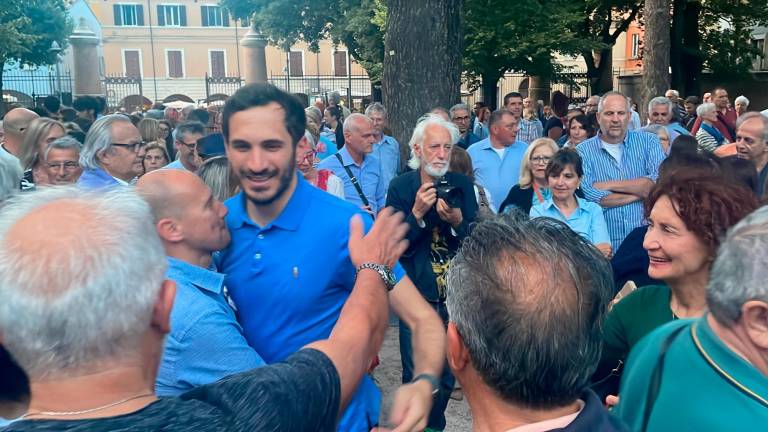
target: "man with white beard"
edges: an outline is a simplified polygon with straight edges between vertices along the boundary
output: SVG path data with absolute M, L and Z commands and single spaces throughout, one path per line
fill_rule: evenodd
M 459 141 L 459 130 L 454 124 L 435 114 L 428 114 L 421 118 L 415 128 L 410 143 L 411 157 L 408 164 L 413 170 L 393 179 L 389 187 L 386 204 L 404 213 L 409 227 L 406 237 L 410 244 L 400 260 L 401 265 L 424 297 L 442 318 L 445 326 L 448 318 L 445 302 L 445 277 L 451 261 L 463 239 L 467 236 L 478 209 L 472 181 L 465 175 L 448 171 L 453 147 Z M 446 426 L 444 413 L 455 380 L 446 366 L 439 382 L 439 390 L 431 410 L 427 427 L 436 430 L 443 430 Z M 404 383 L 411 382 L 413 372 L 411 330 L 401 321 L 399 334 Z

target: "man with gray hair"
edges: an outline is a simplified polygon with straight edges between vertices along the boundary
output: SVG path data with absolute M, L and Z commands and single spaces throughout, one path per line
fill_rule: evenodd
M 197 142 L 205 135 L 205 127 L 202 123 L 195 121 L 188 121 L 177 126 L 174 132 L 174 149 L 177 154 L 177 159 L 164 167 L 166 169 L 174 169 L 185 170 L 195 173 L 202 163 L 201 159 L 197 152 Z
M 469 106 L 463 103 L 459 103 L 451 107 L 449 111 L 450 120 L 457 126 L 460 135 L 459 140 L 456 144 L 460 147 L 466 150 L 471 145 L 481 140 L 470 129 L 471 118 Z
M 766 191 L 766 182 L 768 182 L 768 117 L 762 115 L 756 112 L 749 112 L 738 118 L 737 127 L 735 144 L 737 157 L 744 159 L 750 160 L 754 165 L 758 175 L 758 181 L 756 193 L 758 198 L 762 199 Z
M 43 165 L 46 170 L 50 184 L 55 185 L 63 185 L 76 183 L 83 171 L 79 161 L 82 144 L 70 135 L 65 135 L 55 140 L 48 145 L 43 155 Z
M 385 186 L 388 187 L 392 179 L 401 173 L 401 168 L 400 145 L 396 139 L 391 136 L 384 134 L 384 129 L 387 125 L 387 110 L 380 102 L 376 102 L 366 107 L 365 114 L 372 122 L 376 136 L 377 142 L 374 146 L 373 152 L 377 157 L 381 164 L 382 180 Z
M 693 430 L 698 431 L 751 430 L 762 429 L 768 422 L 768 287 L 765 283 L 768 273 L 768 207 L 762 207 L 749 215 L 730 230 L 717 252 L 707 288 L 707 304 L 710 312 L 699 319 L 673 321 L 649 334 L 633 349 L 624 370 L 616 413 L 634 430 Z
M 0 158 L 15 161 L 18 165 L 22 150 L 23 134 L 31 122 L 40 116 L 34 112 L 25 108 L 15 108 L 6 113 L 3 119 L 2 126 L 4 133 L 3 139 L 0 145 Z
M 376 141 L 376 133 L 371 120 L 364 115 L 355 112 L 345 119 L 343 126 L 345 145 L 336 153 L 320 162 L 317 168 L 330 170 L 343 181 L 344 185 L 346 201 L 350 202 L 374 215 L 383 208 L 388 184 L 386 184 L 380 160 L 373 152 L 373 147 Z
M 624 429 L 619 421 L 611 417 L 597 396 L 588 386 L 601 352 L 602 321 L 613 293 L 612 273 L 609 264 L 595 248 L 561 222 L 548 218 L 516 219 L 506 216 L 483 221 L 477 224 L 458 252 L 448 273 L 447 307 L 450 318 L 447 333 L 447 359 L 452 371 L 461 384 L 472 412 L 474 430 L 508 430 L 619 431 Z
M 382 342 L 388 319 L 388 292 L 380 275 L 367 267 L 359 271 L 354 286 L 328 339 L 312 342 L 282 362 L 241 373 L 185 393 L 182 397 L 157 397 L 153 388 L 165 336 L 170 330 L 170 318 L 176 290 L 174 282 L 165 279 L 164 250 L 156 234 L 148 204 L 132 190 L 125 188 L 97 191 L 68 187 L 46 189 L 12 199 L 0 214 L 0 314 L 3 345 L 29 376 L 31 387 L 29 411 L 4 431 L 95 430 L 189 431 L 194 430 L 279 431 L 332 430 Z M 385 209 L 366 237 L 360 217 L 350 223 L 349 252 L 355 265 L 393 265 L 405 248 L 402 216 Z
M 92 124 L 86 136 L 85 142 L 80 154 L 80 164 L 83 168 L 83 172 L 77 182 L 78 186 L 87 189 L 103 189 L 123 185 L 129 185 L 144 172 L 143 162 L 146 144 L 142 139 L 138 129 L 134 126 L 129 118 L 120 114 L 114 114 L 101 117 Z
M 648 108 L 649 124 L 657 124 L 665 127 L 669 133 L 670 143 L 680 135 L 689 135 L 688 130 L 677 121 L 677 115 L 675 109 L 676 105 L 669 99 L 665 97 L 655 97 L 649 101 Z
M 457 127 L 434 113 L 421 118 L 415 128 L 410 142 L 411 154 L 409 165 L 413 170 L 395 178 L 389 186 L 386 205 L 404 213 L 409 227 L 406 237 L 409 241 L 408 249 L 400 261 L 407 274 L 430 305 L 441 317 L 445 326 L 449 318 L 445 305 L 446 291 L 445 277 L 453 257 L 462 241 L 469 233 L 470 224 L 474 222 L 478 208 L 472 181 L 463 174 L 449 172 L 452 151 L 459 135 Z M 437 396 L 429 416 L 428 427 L 437 430 L 445 429 L 445 410 L 455 381 L 448 368 L 444 368 L 438 388 Z M 401 320 L 400 325 L 400 351 L 403 370 L 402 383 L 412 382 L 414 368 L 411 329 Z
M 328 94 L 328 107 L 336 106 L 341 110 L 344 119 L 348 118 L 351 112 L 347 107 L 341 104 L 341 94 L 337 91 L 333 91 Z

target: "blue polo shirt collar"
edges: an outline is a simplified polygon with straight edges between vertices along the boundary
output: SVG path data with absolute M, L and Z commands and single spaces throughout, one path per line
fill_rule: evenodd
M 553 198 L 550 197 L 543 202 L 542 205 L 546 210 L 555 209 L 553 210 L 559 211 L 559 209 L 555 206 Z M 586 202 L 585 200 L 577 196 L 576 195 L 577 207 L 577 212 L 582 211 L 585 206 Z
M 169 266 L 166 275 L 167 278 L 181 283 L 187 283 L 216 294 L 221 294 L 223 290 L 225 276 L 215 271 L 215 267 L 212 263 L 207 270 L 203 268 L 186 262 L 173 257 L 167 256 L 168 266 Z
M 311 196 L 310 188 L 314 187 L 307 182 L 303 177 L 297 173 L 297 183 L 294 191 L 286 206 L 278 217 L 265 227 L 260 227 L 254 222 L 250 218 L 247 213 L 246 206 L 247 197 L 243 191 L 231 199 L 233 205 L 229 208 L 229 212 L 226 217 L 228 225 L 233 229 L 240 229 L 245 225 L 249 225 L 263 229 L 266 229 L 272 226 L 291 231 L 296 231 L 299 227 L 306 213 L 308 207 L 307 203 Z

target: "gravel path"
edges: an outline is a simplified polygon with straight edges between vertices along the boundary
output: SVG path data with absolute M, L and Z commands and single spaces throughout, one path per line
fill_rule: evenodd
M 398 338 L 399 333 L 397 324 L 390 324 L 380 354 L 380 365 L 374 370 L 374 378 L 382 392 L 383 403 L 382 410 L 382 424 L 387 424 L 386 420 L 394 393 L 401 382 L 401 367 Z M 471 416 L 466 400 L 458 401 L 450 400 L 446 410 L 447 426 L 445 432 L 463 432 L 471 430 Z

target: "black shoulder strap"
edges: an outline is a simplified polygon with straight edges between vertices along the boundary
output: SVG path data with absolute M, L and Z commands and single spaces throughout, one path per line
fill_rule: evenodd
M 369 202 L 364 194 L 358 181 L 351 171 L 349 167 L 344 164 L 341 156 L 338 152 L 334 154 L 346 172 L 349 177 L 351 182 L 355 188 L 364 206 L 369 206 Z
M 682 331 L 688 326 L 682 325 L 671 333 L 663 342 L 660 348 L 659 357 L 653 370 L 650 380 L 648 392 L 646 396 L 646 401 L 644 409 L 643 419 L 641 431 L 646 431 L 647 429 L 649 419 L 659 392 L 662 379 L 665 357 L 668 350 L 672 343 Z

